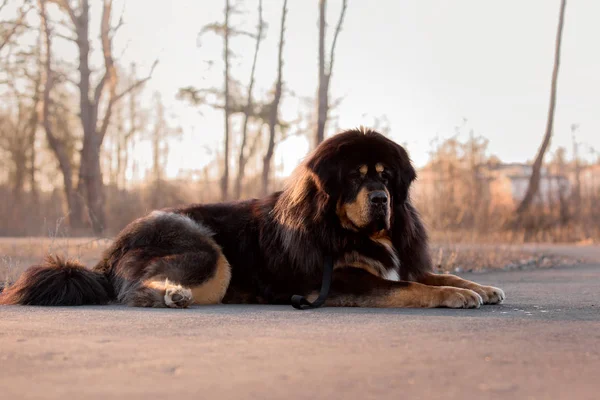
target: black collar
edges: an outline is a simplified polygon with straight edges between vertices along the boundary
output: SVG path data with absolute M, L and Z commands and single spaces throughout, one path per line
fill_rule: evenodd
M 294 308 L 301 310 L 317 308 L 324 304 L 328 295 L 331 284 L 332 279 L 333 267 L 333 262 L 332 257 L 326 256 L 324 262 L 324 270 L 322 284 L 320 292 L 318 298 L 312 303 L 307 300 L 304 296 L 298 295 L 293 295 L 291 298 L 291 303 Z

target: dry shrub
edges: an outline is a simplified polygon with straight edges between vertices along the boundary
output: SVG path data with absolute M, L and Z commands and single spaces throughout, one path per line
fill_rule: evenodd
M 526 242 L 598 242 L 600 235 L 600 185 L 589 184 L 578 191 L 568 191 L 560 185 L 551 186 L 550 190 L 538 195 L 529 213 L 516 219 L 515 210 L 519 199 L 513 194 L 506 171 L 501 171 L 505 166 L 497 159 L 486 155 L 487 141 L 481 137 L 475 137 L 471 134 L 468 140 L 462 142 L 457 135 L 435 146 L 431 154 L 431 161 L 421 170 L 412 194 L 415 203 L 422 214 L 432 236 L 436 241 L 521 243 Z M 551 176 L 562 177 L 569 176 L 569 166 L 561 159 L 555 159 L 546 166 Z
M 177 180 L 146 183 L 125 189 L 111 185 L 105 186 L 106 237 L 113 236 L 134 219 L 144 215 L 155 209 L 178 206 L 193 203 L 208 203 L 220 201 L 219 183 L 215 180 L 203 180 L 197 181 Z M 0 184 L 0 198 L 4 199 L 0 204 L 0 237 L 67 237 L 88 236 L 92 233 L 89 226 L 80 231 L 70 229 L 68 223 L 68 214 L 65 204 L 64 193 L 58 188 L 51 192 L 40 192 L 35 198 L 28 192 L 22 193 L 21 199 L 17 200 L 8 186 Z M 243 198 L 260 197 L 260 176 L 247 178 L 243 190 Z M 273 191 L 281 188 L 284 183 L 280 180 L 272 180 Z

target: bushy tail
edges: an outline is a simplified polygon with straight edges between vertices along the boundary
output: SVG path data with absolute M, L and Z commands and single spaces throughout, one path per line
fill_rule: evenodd
M 23 273 L 16 282 L 0 291 L 0 304 L 9 305 L 19 304 L 24 305 L 59 306 L 68 306 L 102 304 L 107 304 L 112 298 L 112 287 L 105 275 L 86 268 L 77 261 L 66 261 L 59 257 L 48 257 L 44 265 L 32 266 Z

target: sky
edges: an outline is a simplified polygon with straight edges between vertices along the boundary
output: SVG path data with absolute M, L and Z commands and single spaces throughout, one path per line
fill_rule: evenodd
M 559 0 L 420 0 L 349 0 L 345 21 L 337 45 L 330 95 L 342 101 L 334 113 L 341 129 L 373 124 L 375 118 L 387 118 L 391 138 L 405 145 L 417 167 L 425 165 L 433 139 L 450 137 L 466 117 L 468 129 L 489 139 L 489 152 L 508 162 L 521 162 L 533 158 L 543 136 L 548 106 Z M 220 112 L 204 109 L 202 113 L 175 97 L 177 92 L 183 86 L 222 86 L 221 39 L 207 34 L 198 44 L 196 35 L 205 24 L 223 20 L 224 0 L 177 0 L 169 1 L 128 0 L 115 2 L 116 15 L 123 9 L 125 24 L 115 40 L 122 64 L 137 62 L 139 74 L 144 74 L 158 57 L 159 63 L 145 93 L 160 92 L 170 112 L 186 132 L 180 141 L 171 144 L 168 173 L 176 176 L 178 169 L 197 169 L 211 160 L 204 147 L 219 148 L 222 142 L 223 118 Z M 552 150 L 560 145 L 572 149 L 570 124 L 578 123 L 577 140 L 600 151 L 600 49 L 598 45 L 600 4 L 597 0 L 568 0 L 566 13 Z M 317 85 L 318 45 L 318 2 L 314 0 L 289 0 L 283 74 L 286 88 L 300 98 L 315 96 Z M 257 69 L 257 96 L 265 98 L 275 79 L 281 0 L 264 0 L 264 18 L 268 24 L 267 35 L 261 46 Z M 284 162 L 283 174 L 287 174 L 307 152 L 308 144 L 305 138 L 291 138 L 277 147 L 276 162 Z M 253 48 L 252 40 L 242 37 L 233 38 L 234 76 L 247 83 Z M 241 1 L 243 13 L 234 17 L 233 23 L 251 31 L 256 25 L 258 0 Z M 329 28 L 327 40 L 330 44 L 341 6 L 341 0 L 328 0 L 327 13 Z M 284 118 L 294 119 L 307 108 L 299 100 L 288 98 L 281 107 Z M 100 9 L 96 4 L 91 10 L 99 19 Z M 213 68 L 208 67 L 208 60 L 214 60 Z

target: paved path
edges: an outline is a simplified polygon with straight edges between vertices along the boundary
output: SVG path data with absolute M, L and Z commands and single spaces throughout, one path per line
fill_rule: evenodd
M 600 265 L 540 270 L 485 273 L 466 276 L 505 289 L 508 299 L 504 305 L 483 307 L 477 310 L 407 310 L 327 309 L 299 312 L 288 307 L 220 306 L 178 310 L 127 309 L 120 307 L 45 308 L 23 307 L 0 307 L 0 399 L 156 399 L 329 399 L 505 399 L 600 399 Z

